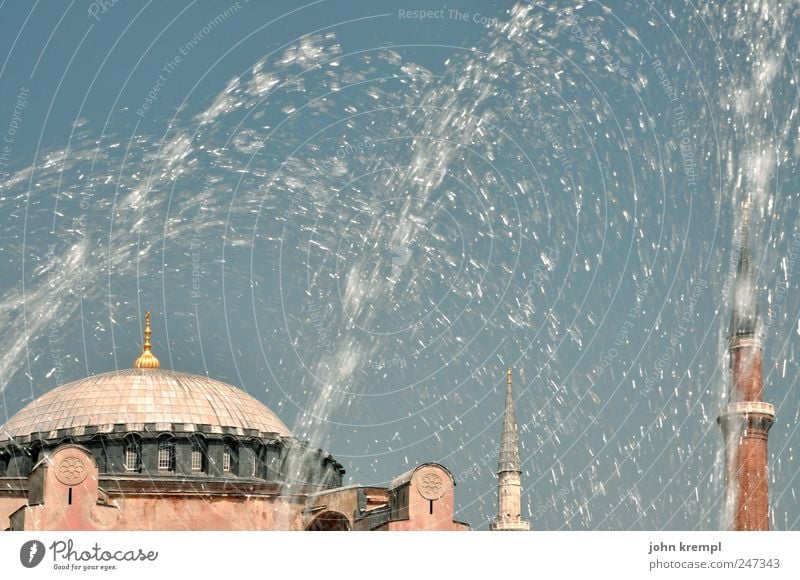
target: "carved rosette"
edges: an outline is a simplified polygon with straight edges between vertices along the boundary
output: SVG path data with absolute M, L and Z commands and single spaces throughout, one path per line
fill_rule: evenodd
M 73 486 L 82 483 L 86 478 L 88 474 L 88 470 L 82 459 L 76 455 L 69 455 L 59 460 L 56 466 L 56 478 L 62 483 L 66 485 Z
M 434 470 L 425 470 L 418 475 L 417 486 L 419 492 L 422 497 L 428 500 L 436 500 L 442 497 L 445 492 L 445 484 L 440 474 Z

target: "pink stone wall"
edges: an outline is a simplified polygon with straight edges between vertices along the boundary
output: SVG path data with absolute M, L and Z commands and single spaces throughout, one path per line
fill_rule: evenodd
M 302 529 L 300 514 L 301 506 L 295 505 L 288 506 L 284 502 L 268 497 L 244 497 L 226 496 L 195 497 L 177 496 L 169 497 L 157 496 L 129 497 L 114 499 L 120 507 L 121 518 L 114 529 L 156 530 L 268 530 L 281 528 L 295 530 Z
M 312 496 L 308 508 L 320 508 L 303 513 L 307 506 L 304 495 L 289 500 L 270 494 L 179 493 L 174 491 L 162 493 L 141 491 L 121 493 L 108 490 L 105 497 L 100 490 L 97 464 L 89 451 L 77 445 L 64 445 L 56 450 L 47 462 L 41 462 L 27 479 L 29 494 L 41 489 L 41 498 L 29 498 L 37 505 L 28 505 L 28 497 L 5 495 L 0 500 L 0 513 L 6 523 L 13 514 L 14 530 L 154 530 L 175 531 L 198 530 L 303 530 L 320 514 L 333 514 L 348 522 L 347 528 L 354 528 L 352 518 L 358 506 L 358 491 L 355 487 Z M 451 474 L 438 464 L 427 464 L 418 468 L 408 480 L 397 488 L 404 502 L 402 512 L 408 519 L 390 522 L 379 529 L 386 530 L 467 530 L 468 526 L 454 521 L 454 485 Z M 372 505 L 388 497 L 385 489 L 369 488 L 365 490 Z
M 108 505 L 98 504 L 98 472 L 96 463 L 90 452 L 79 446 L 68 445 L 60 448 L 51 456 L 51 462 L 40 464 L 29 478 L 31 490 L 41 483 L 44 503 L 24 508 L 22 523 L 25 530 L 245 530 L 302 529 L 301 504 L 290 503 L 271 496 L 130 494 L 120 495 L 109 494 Z M 15 506 L 8 502 L 9 508 L 28 504 L 20 501 Z
M 27 505 L 27 500 L 25 496 L 21 494 L 9 495 L 4 495 L 0 496 L 0 531 L 7 529 L 9 526 L 9 519 L 12 513 L 22 506 Z
M 69 506 L 55 498 L 55 494 L 49 494 L 45 505 L 26 508 L 25 530 L 134 530 L 149 531 L 153 530 L 172 531 L 203 530 L 213 531 L 286 529 L 295 530 L 302 529 L 301 506 L 293 505 L 268 497 L 212 496 L 143 496 L 109 497 L 112 506 L 97 505 L 93 502 L 79 502 Z
M 408 519 L 404 520 L 390 521 L 379 529 L 390 531 L 410 531 L 415 530 L 426 531 L 460 531 L 470 529 L 467 525 L 454 521 L 455 508 L 454 483 L 451 474 L 440 465 L 430 464 L 421 467 L 415 471 L 407 484 L 408 512 Z

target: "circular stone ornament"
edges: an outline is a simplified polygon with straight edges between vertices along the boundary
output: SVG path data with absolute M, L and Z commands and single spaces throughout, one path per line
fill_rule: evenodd
M 436 500 L 442 497 L 445 491 L 445 487 L 443 479 L 437 471 L 428 468 L 421 473 L 417 482 L 417 487 L 419 492 L 422 497 L 428 500 Z
M 84 462 L 79 456 L 70 454 L 58 461 L 56 468 L 56 478 L 63 484 L 71 486 L 82 483 L 86 478 L 88 474 L 88 470 Z

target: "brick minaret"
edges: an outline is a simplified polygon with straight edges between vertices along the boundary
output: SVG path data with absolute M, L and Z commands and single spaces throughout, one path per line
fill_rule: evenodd
M 730 365 L 732 382 L 727 403 L 717 418 L 725 439 L 726 456 L 725 473 L 725 499 L 731 518 L 728 524 L 731 530 L 769 530 L 769 508 L 767 462 L 767 444 L 768 432 L 774 420 L 774 406 L 763 401 L 762 366 L 762 346 L 758 330 L 758 303 L 749 245 L 749 220 L 750 204 L 747 196 L 742 208 L 743 213 L 740 251 L 733 296 L 733 307 L 729 338 Z
M 512 372 L 510 367 L 507 372 L 507 383 L 505 409 L 498 468 L 498 515 L 490 525 L 490 531 L 525 531 L 530 529 L 530 524 L 521 517 L 521 475 L 518 437 L 512 390 Z

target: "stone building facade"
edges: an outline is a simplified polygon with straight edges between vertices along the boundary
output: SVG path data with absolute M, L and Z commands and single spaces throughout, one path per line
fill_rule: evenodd
M 151 350 L 148 313 L 143 352 L 132 368 L 93 376 L 51 390 L 29 404 L 0 428 L 0 529 L 27 530 L 465 530 L 468 525 L 454 521 L 454 481 L 449 471 L 439 464 L 424 464 L 396 479 L 389 488 L 343 486 L 344 468 L 329 454 L 293 437 L 289 429 L 270 409 L 240 389 L 206 377 L 163 370 Z

